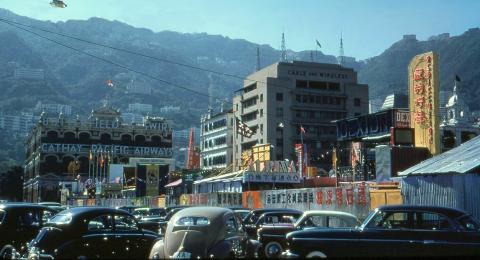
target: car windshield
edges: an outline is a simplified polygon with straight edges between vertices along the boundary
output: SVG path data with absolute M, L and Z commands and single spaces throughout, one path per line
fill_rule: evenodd
M 72 215 L 70 214 L 58 214 L 56 215 L 48 221 L 48 223 L 59 224 L 69 224 L 72 219 Z
M 147 216 L 149 214 L 149 210 L 147 209 L 138 209 L 134 210 L 134 211 L 133 215 L 142 216 Z
M 479 231 L 480 229 L 480 225 L 469 215 L 465 215 L 457 219 L 458 222 L 463 229 L 467 231 Z

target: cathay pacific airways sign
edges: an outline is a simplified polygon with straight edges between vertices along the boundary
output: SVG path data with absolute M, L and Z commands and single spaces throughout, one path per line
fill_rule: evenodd
M 90 152 L 93 154 L 100 154 L 102 153 L 107 154 L 133 156 L 162 157 L 172 157 L 173 153 L 172 148 L 160 147 L 147 147 L 133 146 L 113 145 L 91 144 L 93 145 L 77 144 L 67 144 L 49 143 L 45 143 L 41 145 L 41 151 L 48 153 L 62 153 L 85 154 L 89 154 Z

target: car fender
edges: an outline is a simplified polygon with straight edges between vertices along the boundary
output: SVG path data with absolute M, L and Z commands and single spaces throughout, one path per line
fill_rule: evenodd
M 247 251 L 248 257 L 256 257 L 261 246 L 260 242 L 256 240 L 250 239 L 247 242 Z
M 229 258 L 231 257 L 232 247 L 232 243 L 226 240 L 223 240 L 218 243 L 208 252 L 208 256 L 211 257 L 218 259 L 224 259 Z
M 150 251 L 148 259 L 166 259 L 166 257 L 164 251 L 164 243 L 163 239 L 156 241 L 153 245 L 151 250 Z

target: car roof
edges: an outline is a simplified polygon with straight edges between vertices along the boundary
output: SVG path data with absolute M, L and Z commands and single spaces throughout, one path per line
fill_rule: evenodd
M 233 212 L 233 211 L 227 208 L 217 207 L 201 206 L 199 207 L 190 207 L 183 209 L 176 214 L 177 217 L 184 216 L 201 216 L 206 217 L 210 219 L 216 218 L 229 212 Z
M 0 204 L 0 209 L 20 208 L 33 208 L 46 209 L 50 209 L 50 207 L 44 205 L 40 205 L 31 203 L 6 203 L 4 204 Z
M 85 206 L 87 207 L 78 207 L 72 208 L 62 211 L 63 212 L 68 214 L 69 212 L 73 215 L 78 215 L 104 213 L 120 213 L 124 214 L 129 212 L 126 211 L 121 209 L 117 209 L 108 207 Z
M 304 214 L 305 216 L 318 215 L 338 216 L 341 216 L 352 217 L 356 219 L 358 218 L 354 215 L 353 214 L 341 211 L 322 210 L 308 210 L 310 211 L 305 211 Z
M 448 216 L 452 218 L 460 217 L 461 216 L 469 214 L 463 210 L 446 207 L 438 206 L 415 205 L 385 205 L 383 206 L 378 207 L 378 210 L 383 211 L 403 211 L 401 210 L 408 211 L 426 211 L 433 212 L 441 214 Z
M 266 209 L 259 209 L 253 210 L 251 211 L 255 214 L 262 214 L 268 212 L 276 212 L 280 211 L 285 212 L 292 212 L 296 213 L 297 212 L 301 212 L 301 211 L 293 209 L 279 208 L 268 208 Z

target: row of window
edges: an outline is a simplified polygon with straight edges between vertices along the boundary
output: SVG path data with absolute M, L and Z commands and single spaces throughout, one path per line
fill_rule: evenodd
M 204 148 L 208 148 L 221 145 L 226 144 L 226 136 L 221 136 L 223 137 L 219 137 L 212 140 L 213 139 L 204 142 Z
M 296 80 L 296 88 L 307 88 L 321 90 L 336 91 L 340 91 L 340 83 L 334 82 L 326 82 L 314 81 L 300 80 Z
M 242 103 L 242 108 L 245 109 L 252 106 L 257 104 L 257 96 L 254 97 L 246 100 L 245 99 Z
M 206 132 L 220 128 L 227 126 L 227 121 L 224 117 L 224 119 L 218 120 L 214 122 L 207 124 L 204 125 L 204 131 Z
M 242 116 L 242 121 L 245 122 L 251 121 L 257 119 L 257 115 L 258 111 L 256 111 L 243 115 Z M 262 116 L 263 114 L 263 109 L 262 111 Z
M 335 135 L 336 133 L 336 127 L 334 126 L 319 126 L 307 125 L 303 125 L 303 129 L 305 130 L 305 135 L 312 137 L 312 136 L 316 136 L 318 137 L 324 135 Z M 299 125 L 296 129 L 296 132 L 299 136 L 300 134 L 300 127 Z
M 297 94 L 296 97 L 296 101 L 300 103 L 313 104 L 333 105 L 337 105 L 338 106 L 343 105 L 342 98 L 340 97 L 325 96 L 315 95 L 303 95 Z
M 226 164 L 226 155 L 218 155 L 220 156 L 216 156 L 208 158 L 204 158 L 203 161 L 204 166 L 212 166 Z
M 296 110 L 296 117 L 302 119 L 322 119 L 325 121 L 330 121 L 334 120 L 343 119 L 346 117 L 346 112 L 342 112 L 324 111 L 304 110 Z

